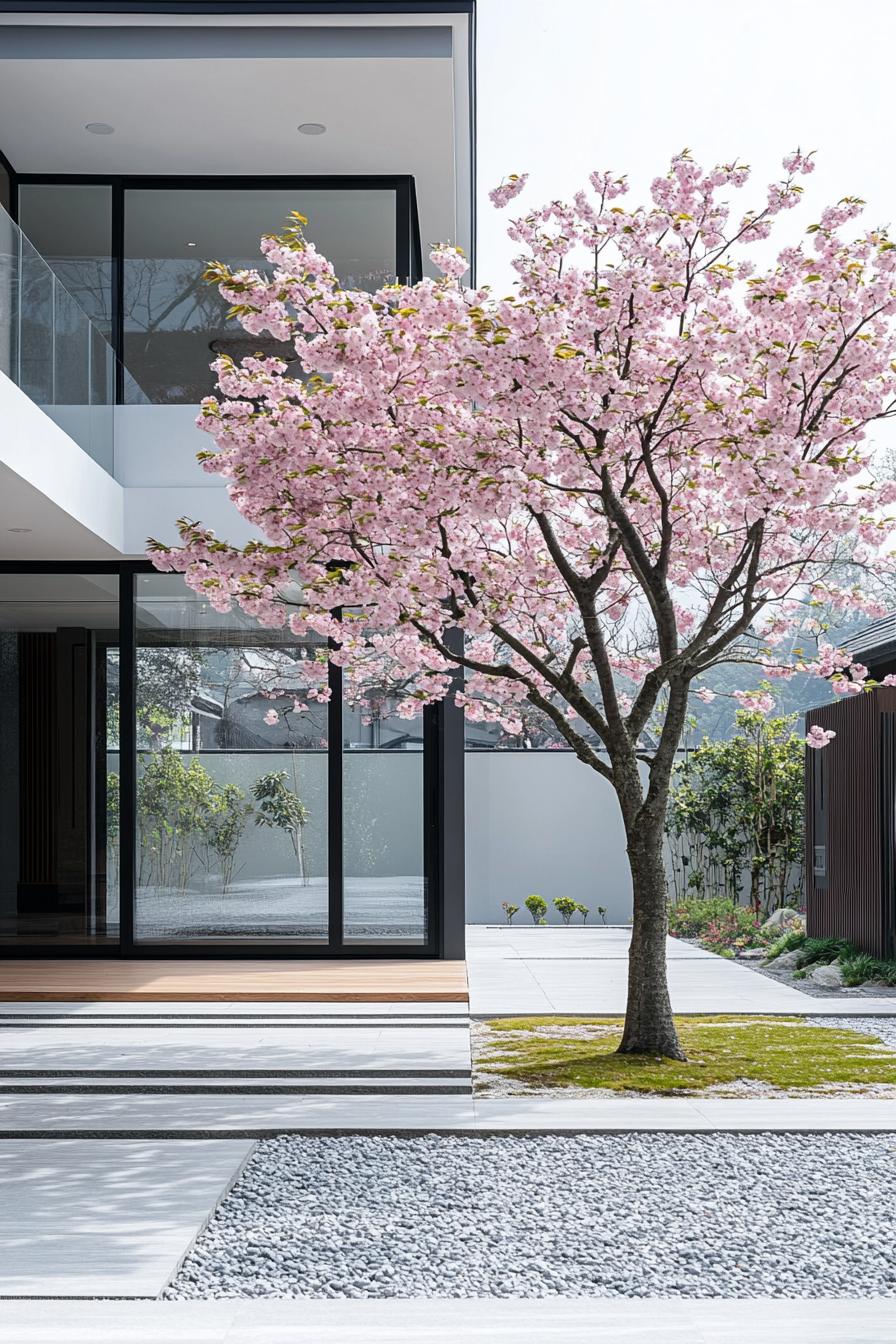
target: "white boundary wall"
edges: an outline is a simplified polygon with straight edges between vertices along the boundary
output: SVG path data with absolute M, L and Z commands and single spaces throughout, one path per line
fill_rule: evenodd
M 555 897 L 568 896 L 590 907 L 589 924 L 600 924 L 597 905 L 606 906 L 608 923 L 625 923 L 631 917 L 631 886 L 627 866 L 624 831 L 615 795 L 609 784 L 568 752 L 467 752 L 466 757 L 466 909 L 468 923 L 493 923 L 502 921 L 501 901 L 507 900 L 521 907 L 514 923 L 532 923 L 523 903 L 527 894 L 538 893 L 549 903 L 548 923 L 561 922 L 551 903 Z

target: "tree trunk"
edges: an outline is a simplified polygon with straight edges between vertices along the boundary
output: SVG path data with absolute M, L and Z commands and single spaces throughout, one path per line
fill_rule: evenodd
M 673 1018 L 667 980 L 666 949 L 667 928 L 666 877 L 662 851 L 663 837 L 662 817 L 646 817 L 641 810 L 628 828 L 628 855 L 633 884 L 633 922 L 629 961 L 628 992 L 625 1025 L 619 1053 L 645 1054 L 681 1060 L 686 1058 L 680 1045 Z

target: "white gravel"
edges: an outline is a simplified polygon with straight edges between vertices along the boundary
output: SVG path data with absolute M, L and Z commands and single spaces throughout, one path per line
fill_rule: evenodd
M 896 1135 L 645 1135 L 452 1137 L 285 1137 L 263 1141 L 165 1294 L 167 1298 L 284 1297 L 820 1297 L 896 1296 L 896 1264 L 892 1252 L 892 1193 L 896 1170 Z
M 858 1017 L 846 1016 L 842 1017 L 821 1016 L 806 1018 L 808 1025 L 823 1026 L 838 1029 L 853 1030 L 860 1033 L 878 1037 L 885 1045 L 896 1048 L 896 1017 Z

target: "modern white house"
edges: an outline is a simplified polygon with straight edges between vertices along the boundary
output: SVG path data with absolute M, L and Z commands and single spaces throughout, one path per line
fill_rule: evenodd
M 304 650 L 235 613 L 218 616 L 175 575 L 157 574 L 143 558 L 148 537 L 174 541 L 178 516 L 200 519 L 233 541 L 250 536 L 218 479 L 201 471 L 194 454 L 209 444 L 194 424 L 199 402 L 215 385 L 209 362 L 221 351 L 238 356 L 277 344 L 246 336 L 202 274 L 208 260 L 257 265 L 259 240 L 297 209 L 347 285 L 371 287 L 425 273 L 430 245 L 446 239 L 474 254 L 474 0 L 445 3 L 208 2 L 60 3 L 0 3 L 0 808 L 0 945 L 5 956 L 463 956 L 463 726 L 455 708 L 429 709 L 416 724 L 392 719 L 387 695 L 364 716 L 342 704 L 338 669 L 332 670 L 334 699 L 318 716 L 266 724 L 266 709 L 290 705 L 291 669 Z

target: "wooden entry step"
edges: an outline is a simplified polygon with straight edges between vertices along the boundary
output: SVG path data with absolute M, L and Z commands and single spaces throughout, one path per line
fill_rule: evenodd
M 402 1002 L 468 1002 L 466 966 L 464 961 L 416 960 L 173 960 L 25 959 L 0 961 L 0 1001 L 173 1001 Z

